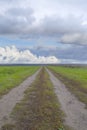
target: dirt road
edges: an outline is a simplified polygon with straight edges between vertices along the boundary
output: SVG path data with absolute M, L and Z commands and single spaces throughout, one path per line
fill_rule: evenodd
M 48 74 L 49 72 L 50 78 L 54 86 L 56 95 L 57 95 L 59 102 L 60 100 L 61 108 L 64 112 L 66 116 L 65 117 L 65 124 L 72 128 L 74 130 L 87 130 L 87 109 L 85 109 L 85 105 L 79 101 L 78 101 L 76 97 L 70 93 L 63 83 L 60 82 L 62 81 L 60 81 L 48 70 L 47 69 Z
M 2 126 L 3 125 L 5 124 L 8 123 L 9 119 L 9 116 L 16 104 L 17 103 L 21 101 L 24 96 L 24 92 L 31 84 L 35 79 L 40 70 L 39 69 L 36 73 L 28 78 L 22 83 L 17 87 L 13 89 L 7 94 L 0 99 L 0 129 Z

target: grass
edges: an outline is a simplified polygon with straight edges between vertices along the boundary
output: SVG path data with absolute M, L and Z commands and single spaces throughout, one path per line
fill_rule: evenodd
M 1 96 L 7 93 L 8 91 L 9 93 L 9 90 L 18 85 L 25 79 L 29 76 L 36 72 L 39 67 L 35 66 L 37 67 L 33 66 L 0 66 L 0 96 Z
M 78 99 L 86 104 L 87 107 L 87 69 L 86 67 L 80 68 L 82 67 L 74 67 L 60 66 L 49 66 L 48 68 L 54 73 L 56 77 L 57 77 L 64 82 L 64 83 L 73 94 L 75 94 L 75 95 Z
M 35 82 L 31 85 L 31 87 L 26 90 L 24 99 L 18 104 L 16 106 L 12 114 L 12 116 L 15 121 L 14 125 L 16 126 L 12 128 L 11 129 L 12 130 L 65 130 L 65 127 L 63 125 L 63 121 L 62 117 L 64 116 L 63 112 L 60 109 L 60 104 L 59 104 L 56 96 L 54 92 L 53 86 L 49 78 L 48 74 L 45 70 L 44 68 L 43 68 L 40 73 L 37 77 Z M 3 130 L 10 130 L 10 126 L 8 123 L 7 125 L 3 126 L 2 129 Z M 7 128 L 9 129 L 6 129 Z

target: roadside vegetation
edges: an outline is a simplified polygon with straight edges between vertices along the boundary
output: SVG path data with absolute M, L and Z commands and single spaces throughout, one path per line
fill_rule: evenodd
M 74 94 L 75 94 L 76 97 L 78 97 L 78 99 L 86 104 L 86 108 L 87 106 L 87 67 L 74 67 L 70 66 L 72 67 L 64 66 L 49 66 L 48 68 L 54 73 L 56 77 L 58 77 L 62 82 L 63 80 L 63 82 L 70 91 Z
M 12 88 L 17 86 L 18 85 L 25 79 L 29 76 L 35 73 L 39 68 L 38 66 L 0 66 L 0 97 L 8 92 L 9 92 L 10 88 L 11 90 Z
M 65 130 L 65 129 L 63 125 L 63 119 L 62 119 L 64 115 L 62 111 L 60 109 L 60 104 L 59 104 L 56 96 L 54 92 L 53 86 L 49 78 L 48 74 L 44 68 L 43 68 L 32 85 L 26 90 L 24 99 L 19 103 L 17 104 L 12 113 L 12 117 L 15 122 L 12 126 L 12 124 L 7 124 L 2 127 L 2 130 L 10 130 L 11 127 L 11 130 Z

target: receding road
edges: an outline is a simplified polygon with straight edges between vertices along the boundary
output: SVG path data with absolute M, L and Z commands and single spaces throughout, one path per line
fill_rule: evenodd
M 52 82 L 54 86 L 55 90 L 55 92 L 61 105 L 61 108 L 64 112 L 66 114 L 65 119 L 65 124 L 72 128 L 74 130 L 87 130 L 87 109 L 85 109 L 85 104 L 81 103 L 83 102 L 78 101 L 78 99 L 73 95 L 69 91 L 62 82 L 55 77 L 52 72 L 51 72 L 47 69 L 48 74 L 49 72 L 50 79 Z
M 20 85 L 13 89 L 7 94 L 3 96 L 0 100 L 0 128 L 6 123 L 8 123 L 10 118 L 9 117 L 12 111 L 16 104 L 17 102 L 18 104 L 23 97 L 24 97 L 24 93 L 25 91 L 31 84 L 35 79 L 38 74 L 40 70 L 38 70 L 35 74 L 29 77 L 22 83 Z
M 87 109 L 85 109 L 85 104 L 81 103 L 83 102 L 78 101 L 78 99 L 72 94 L 69 91 L 61 81 L 56 78 L 52 72 L 49 71 L 51 70 L 46 69 L 50 77 L 51 82 L 52 81 L 54 88 L 56 94 L 61 105 L 61 108 L 63 112 L 64 112 L 66 116 L 64 117 L 65 121 L 64 123 L 70 127 L 73 129 L 71 130 L 87 130 Z M 38 74 L 40 70 L 39 69 L 36 73 L 28 78 L 22 83 L 17 87 L 13 89 L 7 94 L 3 96 L 0 100 L 0 129 L 4 124 L 9 123 L 10 123 L 9 117 L 12 111 L 16 104 L 17 103 L 18 103 L 23 99 L 25 90 L 27 89 L 36 78 L 36 77 Z

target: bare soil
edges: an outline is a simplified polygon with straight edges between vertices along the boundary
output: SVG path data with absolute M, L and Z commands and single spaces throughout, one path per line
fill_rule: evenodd
M 61 105 L 61 108 L 64 112 L 66 116 L 65 117 L 65 122 L 63 122 L 74 130 L 87 130 L 87 109 L 85 109 L 85 104 L 81 102 L 72 94 L 71 93 L 62 82 L 55 77 L 52 73 L 53 72 L 50 72 L 47 68 L 47 72 L 48 72 L 50 76 L 50 80 L 51 80 L 54 86 L 55 90 L 55 92 Z

